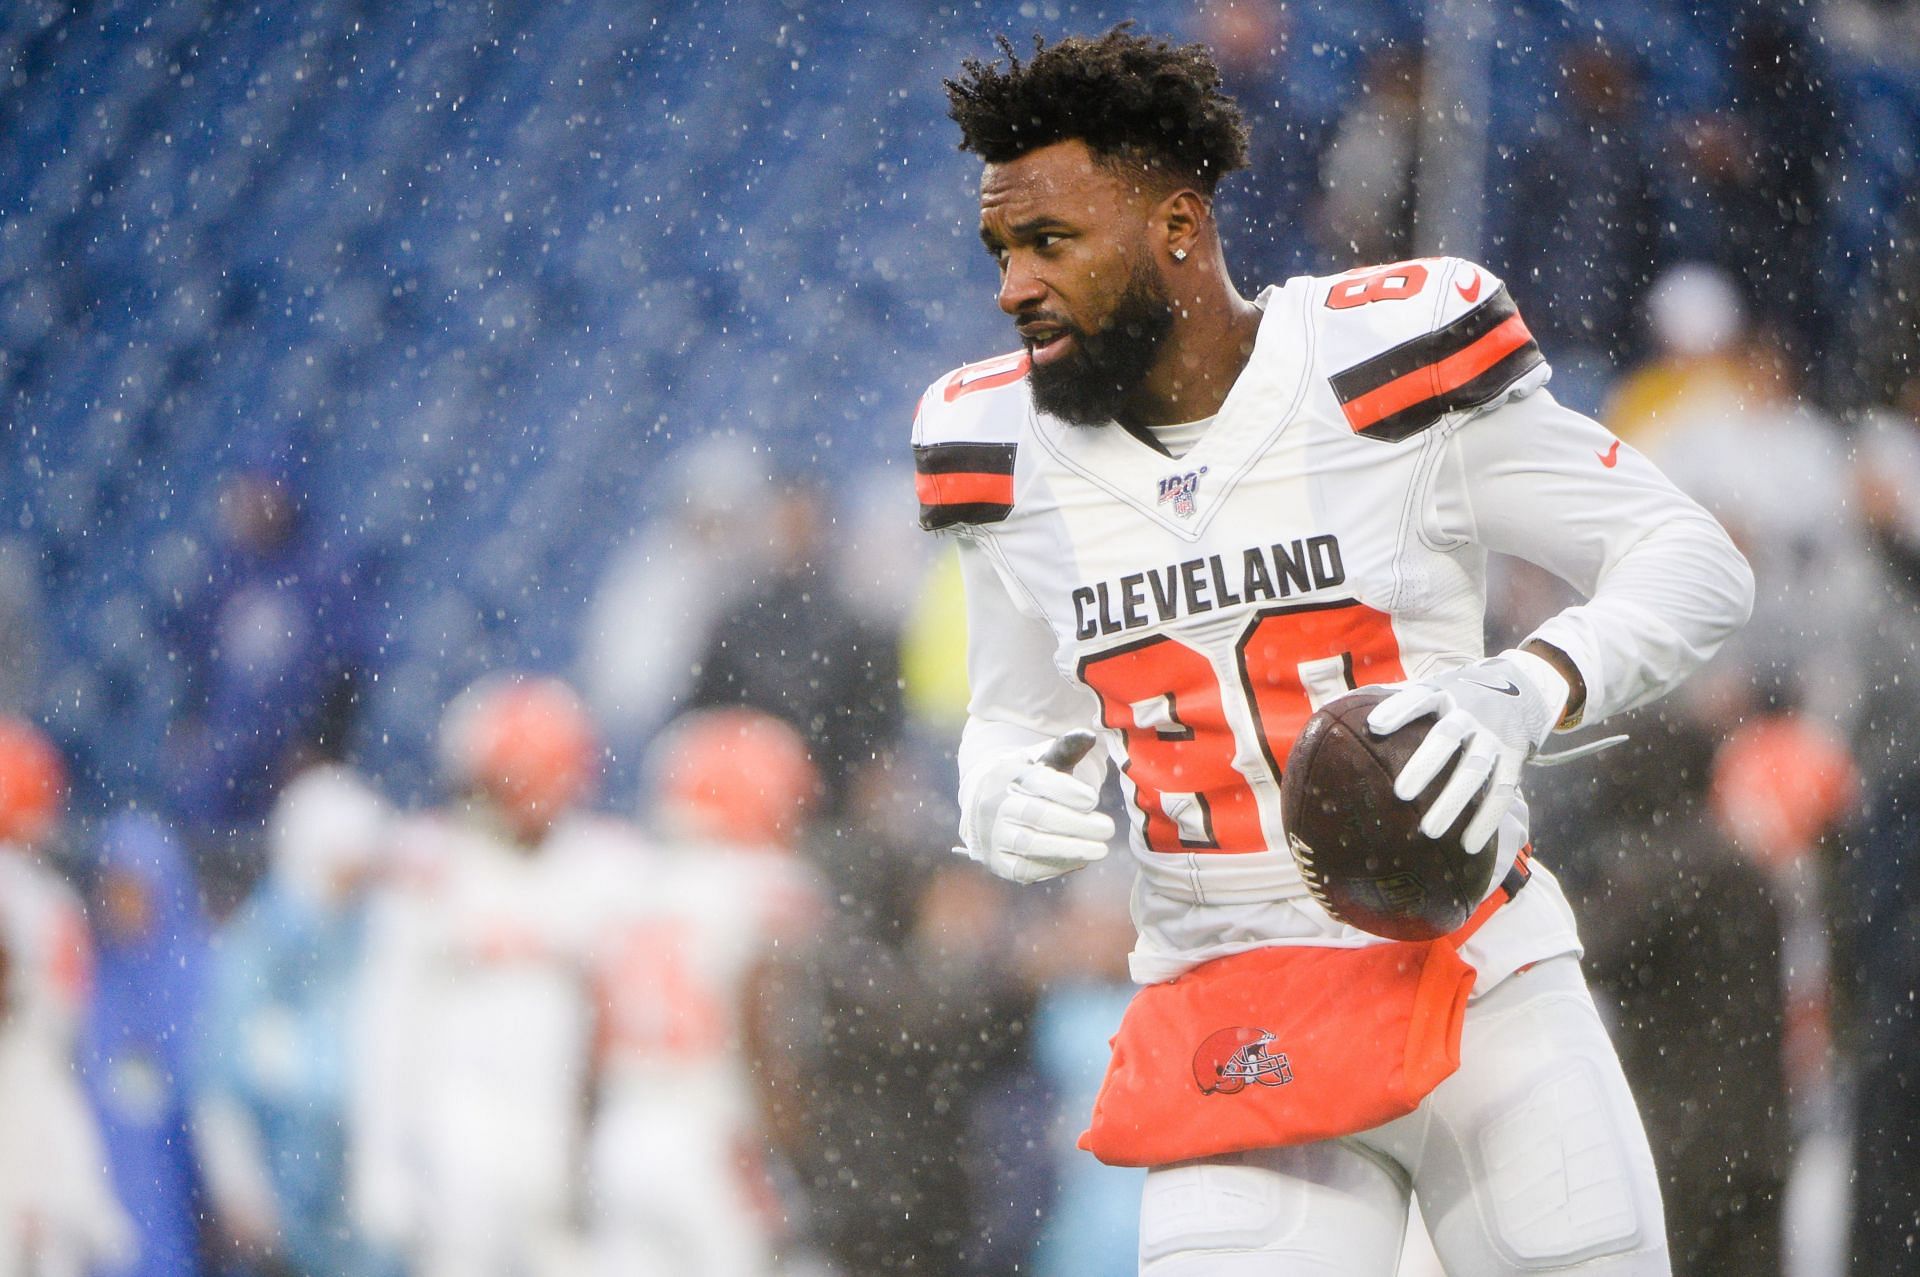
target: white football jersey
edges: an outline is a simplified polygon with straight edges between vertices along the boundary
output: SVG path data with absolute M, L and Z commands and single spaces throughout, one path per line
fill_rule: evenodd
M 604 1086 L 632 1085 L 653 1094 L 727 1084 L 729 1117 L 742 1121 L 749 1108 L 745 1095 L 745 1063 L 740 1057 L 740 1021 L 751 973 L 775 945 L 805 933 L 824 909 L 819 886 L 800 857 L 779 851 L 708 844 L 636 845 L 624 849 L 626 864 L 608 867 L 594 924 L 590 960 L 600 1019 L 597 1048 Z M 668 1102 L 685 1105 L 688 1097 L 674 1092 Z
M 116 1198 L 97 1121 L 81 1089 L 75 1064 L 75 1042 L 91 991 L 92 942 L 80 898 L 56 871 L 30 851 L 0 841 L 0 1160 L 0 1274 L 118 1270 L 134 1258 L 136 1233 Z
M 821 888 L 801 857 L 781 851 L 700 843 L 644 845 L 637 842 L 605 867 L 591 950 L 600 1024 L 597 1042 L 599 1087 L 590 1147 L 593 1243 L 602 1272 L 645 1276 L 693 1271 L 718 1277 L 757 1277 L 772 1272 L 778 1210 L 771 1188 L 744 1027 L 757 970 L 775 948 L 809 934 L 826 914 Z
M 369 1232 L 384 1243 L 406 1244 L 425 1272 L 518 1272 L 525 1256 L 563 1231 L 577 1185 L 592 1022 L 586 931 L 598 908 L 597 844 L 620 837 L 619 829 L 593 817 L 569 816 L 533 851 L 513 845 L 476 821 L 434 812 L 407 823 L 397 838 L 396 876 L 371 919 L 356 1055 L 353 1167 L 356 1209 Z
M 57 872 L 30 852 L 0 842 L 0 957 L 0 1022 L 15 1031 L 44 1037 L 49 1054 L 68 1058 L 91 992 L 92 943 L 81 899 Z
M 1427 676 L 1482 657 L 1488 550 L 1532 559 L 1592 597 L 1534 632 L 1571 656 L 1587 683 L 1586 721 L 1657 696 L 1707 656 L 1744 617 L 1746 568 L 1715 522 L 1602 427 L 1556 404 L 1543 388 L 1550 372 L 1501 282 L 1476 264 L 1439 257 L 1267 288 L 1255 350 L 1206 434 L 1179 460 L 1121 428 L 1074 426 L 1034 410 L 1020 353 L 963 368 L 933 384 L 921 401 L 913 438 L 923 526 L 958 536 L 969 589 L 971 701 L 962 772 L 1075 727 L 1097 727 L 1119 772 L 1138 863 L 1136 978 L 1162 980 L 1203 959 L 1271 943 L 1370 944 L 1374 938 L 1332 922 L 1307 896 L 1287 851 L 1279 804 L 1281 769 L 1295 735 L 1316 708 L 1356 686 Z M 1577 947 L 1569 912 L 1547 873 L 1467 947 L 1489 986 L 1513 967 Z M 1502 871 L 1526 840 L 1526 807 L 1517 803 L 1498 840 Z

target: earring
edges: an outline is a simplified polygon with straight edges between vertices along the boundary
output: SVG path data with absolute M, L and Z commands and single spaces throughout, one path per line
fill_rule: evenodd
M 1176 262 L 1184 262 L 1188 254 L 1186 250 L 1182 248 L 1173 250 L 1172 255 Z

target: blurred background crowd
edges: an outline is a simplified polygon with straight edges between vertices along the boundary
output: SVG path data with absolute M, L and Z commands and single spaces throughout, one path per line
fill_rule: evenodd
M 1017 893 L 948 854 L 965 639 L 954 564 L 915 531 L 905 431 L 922 385 L 1012 343 L 974 237 L 975 161 L 955 152 L 938 81 L 998 33 L 1096 31 L 1120 19 L 1212 44 L 1254 127 L 1255 169 L 1228 181 L 1219 214 L 1241 287 L 1448 248 L 1500 272 L 1556 369 L 1552 390 L 1646 451 L 1723 519 L 1757 569 L 1753 625 L 1678 697 L 1627 722 L 1634 743 L 1534 785 L 1538 849 L 1576 896 L 1588 959 L 1662 1163 L 1677 1272 L 1899 1273 L 1920 1269 L 1920 678 L 1920 7 L 1909 0 L 1411 0 L 672 4 L 615 0 L 22 0 L 0 7 L 0 1233 L 0 1274 L 1100 1274 L 1133 1272 L 1135 1178 L 1073 1150 L 1128 990 L 1125 864 Z M 1561 604 L 1558 584 L 1515 564 L 1498 577 L 1496 640 Z

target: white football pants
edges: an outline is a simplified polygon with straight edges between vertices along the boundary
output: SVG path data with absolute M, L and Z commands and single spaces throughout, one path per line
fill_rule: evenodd
M 611 1088 L 592 1135 L 594 1205 L 592 1230 L 598 1277 L 764 1277 L 773 1271 L 772 1203 L 756 1200 L 756 1190 L 769 1195 L 759 1157 L 746 1152 L 759 1149 L 732 1107 L 715 1101 L 710 1087 L 694 1084 L 673 1085 L 670 1074 L 657 1079 L 625 1079 Z M 648 1080 L 660 1090 L 642 1090 Z
M 1392 1277 L 1399 1259 L 1411 1195 L 1416 1195 L 1446 1272 L 1464 1277 L 1556 1272 L 1577 1267 L 1581 1277 L 1665 1277 L 1670 1271 L 1656 1171 L 1631 1094 L 1573 956 L 1548 960 L 1510 977 L 1468 1005 L 1459 1068 L 1410 1115 L 1357 1135 L 1310 1145 L 1265 1150 L 1154 1169 L 1145 1182 L 1140 1233 L 1142 1277 Z

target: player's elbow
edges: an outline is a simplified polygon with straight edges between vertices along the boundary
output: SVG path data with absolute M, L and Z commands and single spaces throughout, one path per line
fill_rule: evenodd
M 1731 626 L 1735 630 L 1742 628 L 1752 616 L 1756 593 L 1756 579 L 1749 560 L 1736 548 L 1731 550 L 1733 575 L 1732 587 L 1734 596 L 1736 616 Z
M 1701 575 L 1699 586 L 1704 602 L 1710 600 L 1710 612 L 1720 623 L 1715 646 L 1743 628 L 1751 617 L 1755 605 L 1756 579 L 1750 563 L 1723 528 L 1711 522 L 1711 542 L 1710 565 Z

